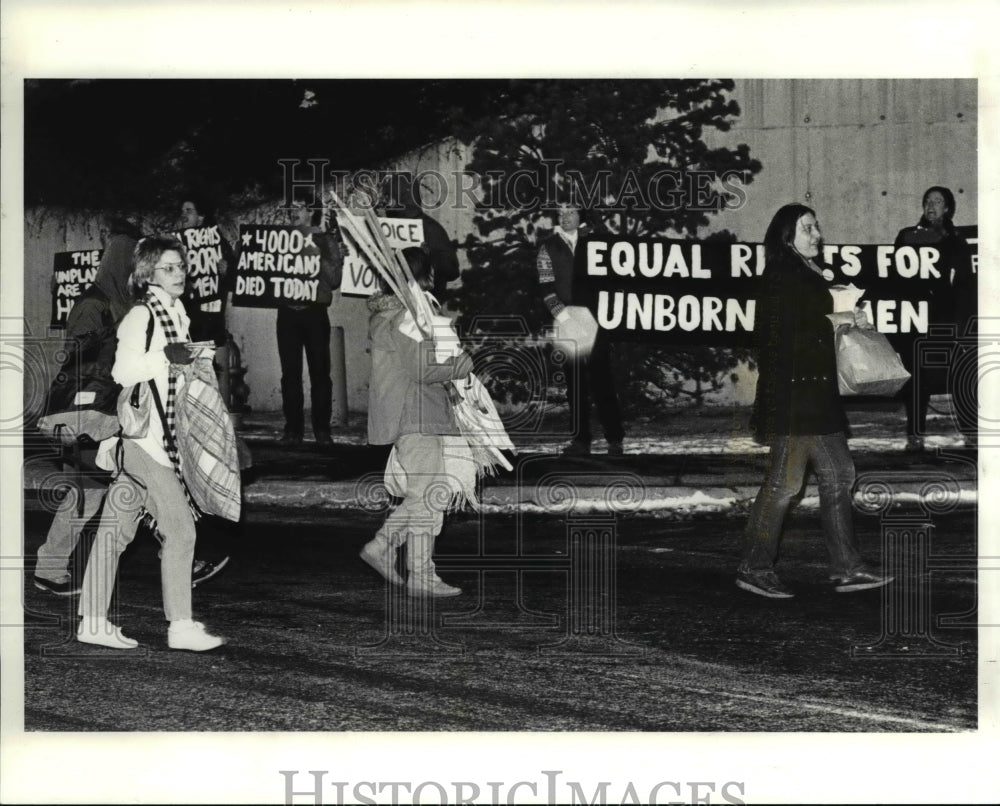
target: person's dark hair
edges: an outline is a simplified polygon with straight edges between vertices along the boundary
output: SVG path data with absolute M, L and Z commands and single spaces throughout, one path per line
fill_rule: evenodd
M 321 219 L 321 210 L 318 204 L 318 195 L 315 190 L 308 190 L 299 188 L 293 194 L 290 206 L 295 207 L 303 206 L 311 210 L 310 226 L 318 226 Z
M 145 292 L 153 276 L 156 264 L 165 251 L 175 251 L 179 253 L 182 259 L 186 261 L 186 250 L 182 243 L 174 237 L 165 235 L 154 235 L 142 239 L 137 243 L 134 253 L 135 268 L 128 282 L 129 288 L 133 295 L 137 298 Z
M 428 289 L 433 285 L 432 268 L 428 253 L 422 247 L 408 247 L 401 252 L 408 265 L 415 281 L 424 289 Z
M 947 207 L 943 224 L 947 232 L 954 232 L 954 226 L 952 221 L 956 207 L 955 196 L 949 188 L 941 186 L 932 186 L 925 191 L 922 197 L 921 208 L 925 206 L 929 195 L 934 192 L 941 194 L 945 201 Z M 918 225 L 928 227 L 931 225 L 922 214 Z
M 557 223 L 563 207 L 566 206 L 570 207 L 578 212 L 581 227 L 582 226 L 589 223 L 590 211 L 580 203 L 575 201 L 572 201 L 565 204 L 561 203 L 551 210 L 551 215 Z
M 181 197 L 181 205 L 185 202 L 191 202 L 194 206 L 198 213 L 203 219 L 203 225 L 209 226 L 215 223 L 215 211 L 213 206 L 207 196 L 200 192 L 195 191 L 186 194 Z
M 782 206 L 774 215 L 768 227 L 764 238 L 765 254 L 765 262 L 769 263 L 790 258 L 802 259 L 793 247 L 797 223 L 804 215 L 811 214 L 815 217 L 815 211 L 807 206 L 796 203 Z

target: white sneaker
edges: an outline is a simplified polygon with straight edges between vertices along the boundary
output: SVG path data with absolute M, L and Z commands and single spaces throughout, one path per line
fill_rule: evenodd
M 119 627 L 113 624 L 103 617 L 88 617 L 84 616 L 77 629 L 76 637 L 79 642 L 115 649 L 130 650 L 138 647 L 138 641 L 124 636 Z
M 406 585 L 406 591 L 409 596 L 414 597 L 452 597 L 460 595 L 462 592 L 461 588 L 449 585 L 436 576 L 428 580 L 422 580 L 418 581 L 411 578 Z
M 168 645 L 170 649 L 186 650 L 199 652 L 214 649 L 224 644 L 226 639 L 209 634 L 202 623 L 189 620 L 173 621 L 168 628 Z

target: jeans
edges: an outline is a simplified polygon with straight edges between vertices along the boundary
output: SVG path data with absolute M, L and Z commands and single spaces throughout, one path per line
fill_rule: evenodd
M 852 496 L 855 472 L 844 432 L 822 435 L 785 435 L 777 437 L 771 443 L 769 469 L 763 485 L 754 502 L 746 529 L 743 556 L 739 569 L 741 573 L 773 570 L 777 556 L 784 520 L 792 500 L 802 488 L 809 463 L 813 466 L 819 479 L 820 514 L 830 561 L 830 577 L 845 577 L 864 568 L 853 527 Z

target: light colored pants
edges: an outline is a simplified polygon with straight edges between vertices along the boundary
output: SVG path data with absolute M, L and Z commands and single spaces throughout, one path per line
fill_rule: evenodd
M 79 611 L 82 616 L 106 616 L 110 603 L 120 556 L 135 536 L 137 529 L 137 517 L 144 506 L 156 520 L 157 527 L 163 538 L 161 557 L 161 578 L 164 613 L 168 621 L 190 619 L 192 614 L 191 595 L 191 575 L 196 536 L 195 523 L 181 485 L 172 468 L 159 464 L 131 440 L 124 441 L 123 470 L 110 486 L 85 573 Z M 141 487 L 130 476 L 146 487 Z
M 81 488 L 71 484 L 66 496 L 56 512 L 44 544 L 38 549 L 35 576 L 53 582 L 64 582 L 70 580 L 69 560 L 79 541 L 83 527 L 99 510 L 107 489 L 102 485 L 88 486 L 85 479 Z M 83 508 L 80 515 L 77 504 L 82 490 Z
M 397 548 L 405 543 L 407 547 L 407 569 L 412 580 L 431 579 L 437 574 L 432 558 L 435 539 L 442 529 L 444 514 L 450 501 L 444 470 L 443 438 L 439 436 L 415 434 L 401 436 L 395 443 L 398 459 L 406 475 L 405 494 L 402 501 L 390 514 L 373 539 L 377 546 Z

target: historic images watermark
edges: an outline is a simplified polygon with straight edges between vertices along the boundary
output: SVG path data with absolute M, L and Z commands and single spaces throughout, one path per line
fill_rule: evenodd
M 314 191 L 323 199 L 332 188 L 341 198 L 353 198 L 355 203 L 403 207 L 408 195 L 425 210 L 520 210 L 524 212 L 553 209 L 562 204 L 610 213 L 684 210 L 700 212 L 717 212 L 742 208 L 747 200 L 746 186 L 750 179 L 750 171 L 683 170 L 651 163 L 649 169 L 629 170 L 622 174 L 602 169 L 586 175 L 578 169 L 565 168 L 560 160 L 541 159 L 537 169 L 523 169 L 512 172 L 489 171 L 482 175 L 465 169 L 445 172 L 430 169 L 417 172 L 369 170 L 350 171 L 330 168 L 328 159 L 280 159 L 285 203 L 289 207 L 297 191 Z
M 523 649 L 540 657 L 642 658 L 648 649 L 623 637 L 618 626 L 618 532 L 622 514 L 641 509 L 649 494 L 643 480 L 634 474 L 546 470 L 544 457 L 527 458 L 516 469 L 513 540 L 495 540 L 495 525 L 481 509 L 476 542 L 459 553 L 442 552 L 436 556 L 437 568 L 476 577 L 465 591 L 477 601 L 470 613 L 441 613 L 434 598 L 413 598 L 387 580 L 384 587 L 385 605 L 382 633 L 375 642 L 356 646 L 353 653 L 362 657 L 463 655 L 469 629 L 514 630 L 532 639 Z M 564 543 L 543 551 L 531 545 L 525 522 L 541 514 L 561 519 Z M 354 497 L 370 512 L 386 512 L 391 500 L 380 474 L 370 474 L 358 482 Z M 446 478 L 434 477 L 426 492 L 428 511 L 443 505 L 449 485 Z M 542 610 L 530 603 L 532 593 L 540 587 L 565 591 L 557 603 Z
M 967 505 L 968 492 L 963 491 L 962 477 L 979 478 L 977 457 L 967 452 L 938 449 L 937 454 L 948 463 L 917 482 L 909 472 L 874 471 L 859 476 L 856 487 L 859 510 L 880 517 L 883 570 L 896 580 L 882 589 L 880 634 L 872 644 L 851 646 L 851 656 L 858 659 L 909 658 L 953 658 L 965 651 L 961 642 L 954 642 L 963 630 L 974 638 L 977 628 L 998 626 L 980 621 L 976 588 L 972 587 L 969 605 L 963 612 L 942 612 L 934 603 L 933 588 L 935 580 L 946 573 L 973 576 L 979 571 L 994 571 L 998 558 L 977 554 L 975 537 L 970 538 L 966 551 L 942 551 L 938 543 L 936 520 Z M 987 450 L 998 442 L 998 427 L 979 408 L 980 389 L 989 372 L 1000 362 L 1000 323 L 992 319 L 974 318 L 965 333 L 956 332 L 955 325 L 935 326 L 913 340 L 913 382 L 908 393 L 917 396 L 921 386 L 948 391 L 953 421 L 968 446 Z
M 537 780 L 499 781 L 360 781 L 328 780 L 328 770 L 278 770 L 283 778 L 285 804 L 339 804 L 349 803 L 372 804 L 517 804 L 544 797 L 547 804 L 713 804 L 745 804 L 746 786 L 742 781 L 693 781 L 663 780 L 652 784 L 620 783 L 605 781 L 589 784 L 563 779 L 563 771 L 541 770 Z

